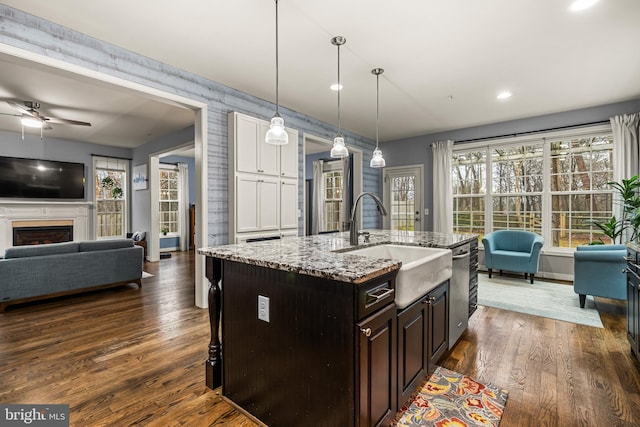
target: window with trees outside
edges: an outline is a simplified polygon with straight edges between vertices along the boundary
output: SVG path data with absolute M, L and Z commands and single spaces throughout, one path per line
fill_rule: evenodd
M 127 229 L 127 183 L 128 161 L 121 159 L 98 157 L 94 157 L 93 162 L 94 171 L 95 231 L 97 239 L 124 237 Z
M 338 170 L 335 170 L 323 173 L 324 193 L 324 222 L 325 222 L 323 231 L 341 230 L 341 221 L 340 217 L 342 206 L 342 171 Z
M 180 228 L 179 201 L 179 174 L 178 170 L 171 166 L 165 166 L 161 164 L 159 170 L 160 178 L 159 176 L 160 188 L 159 207 L 160 229 L 162 234 L 175 233 L 179 233 Z
M 611 242 L 594 223 L 605 220 L 612 215 L 613 203 L 613 189 L 607 184 L 613 180 L 613 138 L 610 130 L 600 128 L 596 130 L 565 132 L 519 142 L 484 142 L 482 146 L 454 147 L 452 167 L 454 232 L 483 235 L 493 230 L 510 229 L 522 229 L 536 232 L 544 237 L 546 247 L 571 248 L 594 241 Z

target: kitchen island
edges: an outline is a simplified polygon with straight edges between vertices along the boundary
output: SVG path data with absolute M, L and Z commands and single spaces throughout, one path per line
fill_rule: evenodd
M 348 233 L 332 234 L 198 249 L 200 254 L 206 255 L 207 276 L 211 283 L 209 303 L 212 336 L 206 368 L 206 383 L 211 389 L 222 385 L 222 394 L 245 411 L 268 425 L 364 426 L 389 424 L 395 414 L 406 372 L 398 378 L 398 366 L 412 367 L 416 362 L 409 352 L 401 352 L 403 358 L 398 359 L 398 336 L 403 336 L 398 322 L 401 318 L 394 301 L 395 280 L 402 263 L 398 260 L 373 258 L 348 253 L 356 246 L 350 245 Z M 425 348 L 437 338 L 441 340 L 426 350 L 425 364 L 447 353 L 448 280 L 409 308 L 431 329 L 440 328 L 432 337 L 418 336 Z M 390 244 L 450 248 L 478 240 L 476 235 L 445 234 L 426 232 L 395 232 L 383 230 L 369 230 L 369 242 L 359 244 L 357 248 L 373 245 Z M 419 373 L 424 374 L 427 367 L 420 366 Z M 413 319 L 405 325 L 421 323 Z M 220 322 L 222 341 L 218 339 Z

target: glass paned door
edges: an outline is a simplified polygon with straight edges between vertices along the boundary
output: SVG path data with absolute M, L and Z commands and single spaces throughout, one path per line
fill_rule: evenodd
M 388 212 L 385 222 L 385 227 L 395 231 L 422 231 L 422 202 L 421 198 L 422 176 L 422 170 L 418 167 L 404 167 L 402 168 L 389 168 L 385 171 L 385 175 L 384 179 L 385 183 L 384 202 Z

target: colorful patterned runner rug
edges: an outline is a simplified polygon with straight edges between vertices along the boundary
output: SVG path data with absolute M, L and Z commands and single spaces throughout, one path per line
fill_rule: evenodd
M 409 406 L 403 406 L 397 416 L 394 426 L 399 427 L 431 426 L 440 427 L 499 426 L 509 392 L 489 384 L 481 384 L 472 378 L 440 367 L 438 367 L 429 379 L 413 397 Z

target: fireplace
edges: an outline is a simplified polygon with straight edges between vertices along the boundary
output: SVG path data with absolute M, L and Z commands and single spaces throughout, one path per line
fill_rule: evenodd
M 89 209 L 92 204 L 91 202 L 25 201 L 6 201 L 0 200 L 0 258 L 4 255 L 7 248 L 14 246 L 14 228 L 21 227 L 46 227 L 67 226 L 73 228 L 72 236 L 66 240 L 80 241 L 91 240 L 89 225 Z
M 13 246 L 33 245 L 73 241 L 73 221 L 21 221 L 13 223 Z

